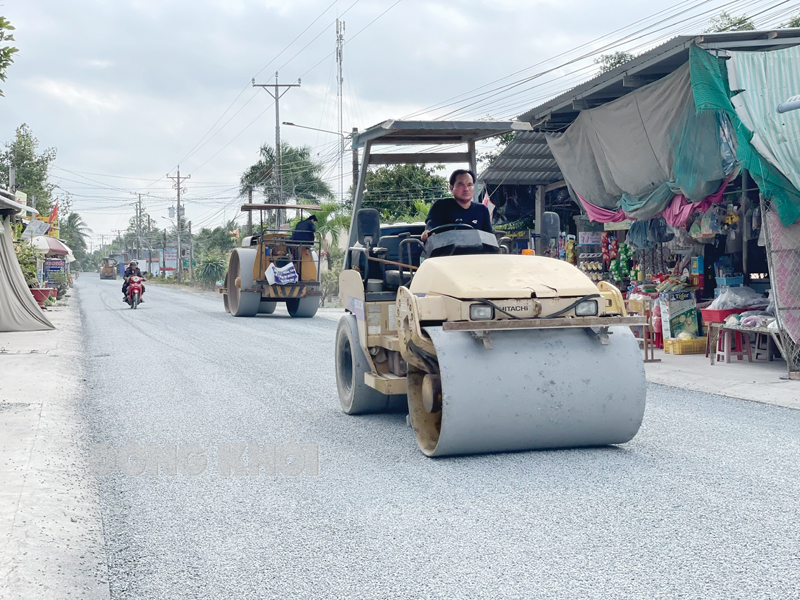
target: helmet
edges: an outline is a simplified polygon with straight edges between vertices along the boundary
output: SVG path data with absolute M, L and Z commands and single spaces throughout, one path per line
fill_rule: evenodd
M 137 262 L 132 260 L 131 262 L 130 260 L 129 266 L 137 266 Z

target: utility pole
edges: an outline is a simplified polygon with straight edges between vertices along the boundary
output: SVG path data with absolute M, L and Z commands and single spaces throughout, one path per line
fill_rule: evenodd
M 247 220 L 248 218 L 247 226 L 248 236 L 252 236 L 253 233 L 252 228 L 252 211 L 248 211 Z M 252 186 L 248 186 L 248 204 L 252 204 L 253 200 L 253 191 Z
M 101 238 L 100 242 L 101 252 L 105 258 L 104 236 L 105 237 L 103 234 L 100 234 L 100 238 Z
M 356 189 L 358 184 L 359 174 L 359 164 L 358 151 L 354 143 L 354 139 L 358 132 L 358 128 L 353 127 L 351 136 L 352 156 L 352 195 L 355 199 Z
M 141 194 L 138 194 L 138 203 L 136 206 L 136 230 L 137 240 L 136 244 L 137 256 L 137 260 L 141 260 L 141 217 L 142 211 L 141 198 Z
M 343 52 L 345 23 L 337 18 L 336 23 L 336 57 L 338 68 L 337 84 L 338 116 L 338 131 L 340 138 L 339 167 L 339 202 L 344 205 L 343 183 L 344 171 L 344 159 L 345 147 L 343 131 Z
M 167 177 L 176 182 L 174 186 L 177 190 L 177 209 L 176 213 L 177 225 L 177 261 L 176 280 L 179 284 L 182 279 L 181 241 L 181 237 L 182 223 L 181 218 L 182 214 L 181 205 L 181 188 L 182 182 L 191 178 L 191 174 L 181 178 L 180 172 L 180 168 L 178 165 L 176 176 L 171 176 L 167 173 Z
M 275 169 L 276 193 L 277 196 L 276 203 L 283 204 L 283 187 L 281 163 L 280 128 L 280 119 L 279 102 L 280 98 L 288 92 L 291 87 L 301 87 L 301 81 L 299 78 L 296 84 L 278 84 L 278 71 L 275 72 L 275 84 L 257 84 L 253 78 L 252 83 L 252 87 L 260 87 L 269 93 L 273 98 L 275 102 L 276 126 L 276 139 L 275 146 L 276 164 Z M 277 211 L 277 228 L 280 229 L 281 221 L 281 209 Z M 287 88 L 281 92 L 279 88 Z M 273 87 L 274 91 L 268 88 Z
M 188 223 L 189 241 L 189 258 L 190 280 L 194 282 L 194 278 L 193 263 L 194 261 L 193 252 L 192 224 L 190 220 Z

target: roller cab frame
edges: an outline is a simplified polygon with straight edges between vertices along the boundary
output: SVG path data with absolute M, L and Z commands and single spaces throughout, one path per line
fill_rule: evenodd
M 320 206 L 312 205 L 259 204 L 242 204 L 241 211 L 259 211 L 261 227 L 259 235 L 244 237 L 240 248 L 236 248 L 231 254 L 223 286 L 218 289 L 222 295 L 225 311 L 237 317 L 253 317 L 259 314 L 271 314 L 279 303 L 285 303 L 291 317 L 313 317 L 317 310 L 321 299 L 320 272 L 321 238 L 320 233 L 315 233 L 313 242 L 293 240 L 291 230 L 264 229 L 264 212 L 268 210 L 293 209 L 303 212 L 319 210 Z M 269 284 L 265 271 L 272 264 L 280 268 L 292 263 L 298 275 L 298 282 L 291 284 Z
M 349 415 L 406 409 L 420 449 L 428 456 L 614 444 L 629 441 L 638 431 L 644 411 L 645 388 L 642 358 L 629 326 L 645 324 L 644 318 L 627 316 L 621 291 L 607 282 L 594 283 L 573 265 L 552 258 L 503 254 L 495 236 L 461 224 L 445 229 L 421 243 L 424 224 L 380 224 L 376 210 L 362 207 L 367 168 L 375 164 L 464 162 L 475 168 L 475 141 L 527 126 L 519 123 L 387 121 L 354 137 L 354 146 L 365 150 L 355 194 L 348 249 L 340 279 L 340 299 L 346 311 L 338 326 L 335 351 L 337 383 L 342 409 Z M 388 154 L 373 153 L 377 145 L 448 145 L 464 143 L 467 152 Z

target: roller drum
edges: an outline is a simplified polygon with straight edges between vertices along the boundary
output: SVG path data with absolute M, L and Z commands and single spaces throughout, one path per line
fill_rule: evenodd
M 228 283 L 227 308 L 234 317 L 255 317 L 259 311 L 261 296 L 260 292 L 245 292 L 241 289 L 252 289 L 255 285 L 253 278 L 253 269 L 257 254 L 256 249 L 238 248 L 232 252 L 229 263 L 228 274 L 226 278 Z M 238 279 L 239 286 L 235 285 Z
M 432 381 L 441 388 L 441 411 L 430 413 L 424 405 L 431 406 L 431 381 L 424 382 L 424 373 L 409 373 L 409 407 L 418 444 L 427 456 L 439 456 L 521 450 L 594 446 L 625 443 L 635 436 L 641 424 L 645 406 L 646 385 L 643 362 L 637 342 L 628 327 L 611 327 L 608 346 L 586 328 L 496 331 L 491 334 L 491 350 L 467 332 L 444 332 L 441 327 L 427 327 L 426 331 L 433 341 L 440 371 L 439 380 Z M 423 403 L 423 386 L 427 400 Z

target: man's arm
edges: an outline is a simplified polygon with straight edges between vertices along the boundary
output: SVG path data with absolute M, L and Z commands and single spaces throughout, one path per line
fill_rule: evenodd
M 427 216 L 425 229 L 421 235 L 421 239 L 424 243 L 428 239 L 430 230 L 441 225 L 441 206 L 437 200 L 432 206 Z
M 488 208 L 482 204 L 478 204 L 483 208 L 482 215 L 483 213 L 480 229 L 489 233 L 494 233 Z

